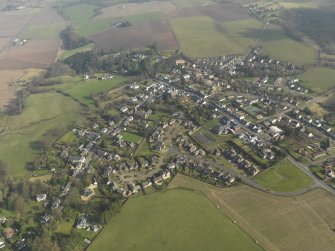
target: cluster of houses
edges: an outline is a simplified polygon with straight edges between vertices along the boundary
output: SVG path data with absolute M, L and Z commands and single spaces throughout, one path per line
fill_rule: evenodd
M 235 164 L 241 169 L 245 171 L 248 175 L 253 176 L 254 176 L 259 173 L 259 170 L 257 166 L 244 158 L 242 154 L 238 153 L 238 151 L 231 147 L 224 152 L 224 156 L 229 160 Z

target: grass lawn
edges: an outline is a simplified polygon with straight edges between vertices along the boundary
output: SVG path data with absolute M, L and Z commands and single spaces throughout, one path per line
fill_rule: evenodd
M 55 87 L 55 88 L 63 91 L 81 103 L 90 106 L 94 106 L 94 102 L 90 96 L 91 94 L 106 91 L 122 86 L 126 82 L 126 78 L 122 77 L 116 77 L 110 80 L 99 80 L 95 79 L 87 80 L 79 80 L 76 78 L 73 80 L 78 82 L 71 82 L 71 78 L 66 80 L 68 82 L 64 84 Z
M 218 31 L 216 28 L 214 21 L 210 18 L 205 16 L 195 16 L 197 17 L 179 18 L 171 19 L 170 21 L 171 25 L 180 45 L 183 52 L 187 55 L 194 58 L 200 58 L 217 56 L 224 55 L 241 54 L 245 52 L 245 48 L 238 44 L 231 38 L 227 35 Z
M 72 229 L 74 224 L 74 221 L 68 221 L 70 222 L 65 221 L 61 221 L 63 222 L 58 223 L 57 228 L 55 232 L 58 233 L 66 235 L 70 235 Z
M 28 97 L 26 101 L 26 106 L 21 114 L 9 117 L 6 119 L 1 120 L 1 127 L 6 128 L 0 135 L 0 159 L 8 165 L 10 174 L 14 177 L 21 177 L 27 174 L 25 167 L 26 163 L 31 162 L 38 156 L 40 155 L 43 147 L 43 142 L 48 144 L 54 141 L 56 136 L 51 132 L 54 130 L 63 129 L 70 125 L 78 119 L 80 114 L 80 107 L 76 102 L 69 98 L 57 93 L 45 93 L 41 94 L 35 94 Z
M 94 50 L 95 46 L 96 47 L 94 43 L 91 43 L 84 46 L 71 50 L 67 50 L 63 51 L 61 55 L 59 56 L 58 60 L 62 61 L 63 60 L 72 56 L 78 53 L 90 51 Z
M 132 133 L 127 132 L 122 135 L 122 139 L 127 142 L 130 142 L 138 144 L 142 139 L 143 138 L 137 135 Z
M 284 32 L 280 26 L 269 24 L 266 29 L 261 36 L 260 43 L 266 53 L 270 55 L 270 57 L 280 60 L 285 61 L 298 65 L 302 65 L 311 64 L 315 62 L 316 58 L 316 51 L 312 48 L 307 46 L 300 42 L 294 40 L 288 37 Z
M 224 214 L 218 209 L 204 196 L 200 192 L 187 191 L 179 189 L 174 189 L 163 192 L 159 192 L 145 196 L 130 199 L 121 211 L 119 215 L 115 216 L 93 242 L 88 250 L 93 251 L 97 250 L 101 251 L 106 250 L 120 250 L 124 251 L 131 250 L 162 251 L 207 250 L 263 250 L 243 230 L 233 223 L 231 219 Z
M 305 82 L 301 85 L 319 94 L 327 91 L 330 89 L 335 87 L 335 70 L 330 68 L 322 67 L 314 67 L 312 68 L 311 68 L 301 75 L 300 74 L 300 79 L 304 81 Z
M 261 185 L 273 191 L 280 192 L 292 192 L 301 190 L 313 184 L 312 179 L 304 173 L 297 167 L 286 158 L 272 167 L 255 176 L 254 180 Z
M 59 22 L 55 22 L 44 24 L 29 24 L 24 30 L 20 37 L 24 39 L 48 39 L 59 38 L 59 34 L 61 30 L 62 30 L 66 27 L 66 23 L 61 21 Z
M 68 132 L 58 139 L 57 142 L 59 144 L 69 144 L 73 143 L 76 138 L 76 134 L 75 136 L 74 132 L 70 131 L 71 132 Z

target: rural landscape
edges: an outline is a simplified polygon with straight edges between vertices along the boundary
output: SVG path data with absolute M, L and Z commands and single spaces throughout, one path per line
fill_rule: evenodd
M 335 86 L 335 2 L 330 0 L 104 0 L 0 0 L 0 250 L 55 251 L 137 250 L 141 251 L 266 250 L 334 250 L 335 234 Z

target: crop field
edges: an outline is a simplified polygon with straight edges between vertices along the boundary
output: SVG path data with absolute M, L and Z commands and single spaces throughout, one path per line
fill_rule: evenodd
M 61 52 L 58 58 L 59 61 L 65 60 L 65 59 L 70 57 L 78 53 L 91 51 L 95 49 L 95 47 L 96 47 L 94 43 L 90 43 L 86 45 L 75 49 L 69 50 L 65 50 L 61 51 Z
M 302 86 L 303 86 L 319 94 L 320 94 L 329 90 L 335 87 L 335 70 L 330 68 L 322 67 L 313 67 L 308 70 L 299 77 L 303 81 Z
M 31 20 L 33 16 L 31 15 L 0 15 L 0 37 L 11 37 L 16 35 L 25 25 L 27 23 Z
M 272 58 L 280 60 L 285 61 L 298 65 L 302 65 L 311 64 L 315 62 L 316 58 L 316 52 L 313 48 L 303 44 L 303 43 L 294 40 L 288 37 L 280 27 L 275 25 L 268 25 L 266 29 L 261 36 L 260 42 L 265 52 L 269 54 Z
M 212 18 L 216 21 L 220 23 L 229 21 L 233 21 L 250 18 L 249 14 L 241 7 L 239 5 L 231 3 L 227 3 L 225 4 L 215 4 L 197 8 L 203 15 L 208 16 Z
M 314 181 L 286 158 L 272 167 L 262 172 L 254 177 L 254 181 L 267 188 L 273 191 L 278 192 L 290 192 L 299 191 L 312 185 Z
M 175 189 L 136 198 L 131 198 L 121 210 L 120 214 L 115 216 L 93 242 L 88 250 L 93 251 L 113 250 L 115 249 L 124 251 L 131 250 L 163 251 L 173 250 L 177 251 L 192 250 L 263 250 L 250 237 L 219 209 L 214 206 L 202 193 L 194 191 L 188 191 L 180 189 Z
M 23 177 L 27 172 L 25 168 L 26 164 L 32 162 L 42 151 L 43 145 L 51 143 L 56 139 L 52 131 L 62 129 L 72 124 L 79 116 L 80 112 L 80 108 L 78 104 L 69 98 L 57 93 L 44 93 L 42 94 L 35 94 L 27 98 L 26 102 L 26 106 L 21 114 L 8 117 L 3 117 L 0 121 L 0 127 L 4 129 L 0 135 L 0 159 L 9 165 L 9 173 L 15 177 Z
M 62 21 L 58 21 L 60 22 L 56 22 L 41 24 L 30 24 L 26 27 L 24 31 L 20 36 L 23 39 L 55 39 L 59 37 L 59 35 L 60 31 L 64 29 L 66 27 L 66 23 Z
M 229 216 L 235 220 L 244 230 L 268 250 L 302 250 L 306 251 L 323 250 L 334 250 L 335 235 L 332 230 L 335 226 L 335 216 L 333 212 L 335 205 L 335 199 L 333 195 L 321 189 L 317 189 L 300 196 L 285 197 L 268 194 L 243 185 L 222 189 L 201 182 L 185 176 L 177 175 L 170 184 L 170 188 L 179 187 L 184 187 L 202 191 Z
M 122 139 L 127 142 L 130 142 L 138 144 L 142 139 L 143 138 L 137 135 L 132 133 L 126 132 L 126 133 L 122 135 Z
M 49 64 L 53 63 L 57 55 L 58 50 L 60 46 L 60 39 L 44 39 L 42 40 L 33 40 L 28 42 L 23 46 L 15 47 L 11 47 L 1 56 L 0 61 L 0 69 L 8 70 L 16 69 L 39 68 L 47 68 Z
M 76 100 L 82 104 L 89 106 L 94 106 L 94 102 L 90 96 L 95 93 L 97 94 L 101 92 L 110 90 L 121 86 L 125 84 L 127 79 L 123 77 L 117 77 L 110 80 L 103 80 L 105 81 L 93 79 L 89 80 L 82 80 L 78 81 L 71 78 L 67 80 L 67 83 L 61 85 L 55 86 L 55 89 L 61 90 L 69 95 Z M 75 82 L 71 82 L 74 80 Z
M 166 14 L 173 13 L 176 9 L 176 7 L 172 2 L 168 1 L 150 1 L 152 2 L 136 3 L 128 3 L 115 5 L 107 7 L 102 9 L 102 13 L 95 17 L 94 16 L 94 20 L 101 19 L 106 19 L 113 18 L 122 17 L 127 19 L 130 16 L 136 15 L 153 12 L 158 12 Z
M 210 1 L 208 0 L 172 0 L 173 3 L 179 8 L 195 7 L 198 6 L 204 6 L 210 3 Z
M 141 48 L 152 44 L 155 42 L 157 43 L 160 49 L 167 50 L 174 49 L 178 49 L 179 46 L 169 25 L 166 21 L 160 20 L 155 21 L 143 22 L 136 24 L 124 29 L 118 29 L 112 28 L 108 30 L 98 33 L 90 37 L 98 46 L 100 50 L 107 51 L 125 49 Z
M 214 22 L 211 18 L 204 16 L 199 17 L 179 18 L 171 19 L 170 22 L 178 40 L 181 48 L 184 53 L 189 56 L 195 58 L 211 57 L 216 56 L 225 55 L 240 54 L 244 52 L 244 48 L 238 44 L 232 39 L 228 36 L 222 33 L 217 30 Z

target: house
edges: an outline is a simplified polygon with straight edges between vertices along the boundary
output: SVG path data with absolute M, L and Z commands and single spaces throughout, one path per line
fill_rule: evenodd
M 41 216 L 39 220 L 40 223 L 42 224 L 46 224 L 50 222 L 50 215 L 46 214 L 42 216 Z
M 335 178 L 335 174 L 334 171 L 330 168 L 325 168 L 325 175 L 326 175 L 331 178 Z
M 6 246 L 5 242 L 1 239 L 0 240 L 0 249 L 5 248 L 3 247 L 7 247 Z
M 89 226 L 87 218 L 83 215 L 82 215 L 78 218 L 76 226 L 77 229 L 84 229 L 88 227 Z
M 149 179 L 143 182 L 142 183 L 141 185 L 143 189 L 147 188 L 153 185 L 152 184 L 152 183 Z
M 16 229 L 10 228 L 5 228 L 3 231 L 3 233 L 6 239 L 9 239 L 13 237 L 18 231 Z
M 36 197 L 36 201 L 38 202 L 45 201 L 47 197 L 47 195 L 45 194 L 37 194 Z

